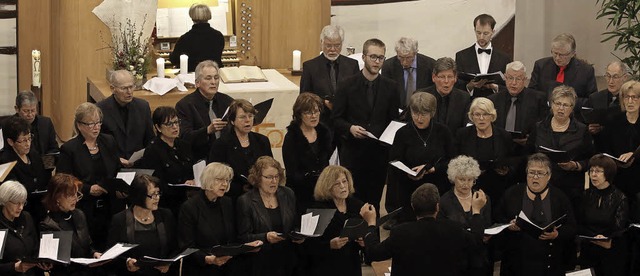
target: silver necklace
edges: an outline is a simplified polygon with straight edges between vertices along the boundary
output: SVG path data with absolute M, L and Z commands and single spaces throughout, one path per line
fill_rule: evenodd
M 426 139 L 423 139 L 419 132 L 418 131 L 415 125 L 416 124 L 412 124 L 413 127 L 419 139 L 423 142 L 423 145 L 426 149 L 427 143 L 428 139 L 429 140 L 431 134 L 431 130 L 433 130 L 430 128 L 428 133 Z

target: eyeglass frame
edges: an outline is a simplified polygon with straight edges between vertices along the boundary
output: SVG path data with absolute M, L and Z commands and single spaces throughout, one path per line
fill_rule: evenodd
M 536 178 L 540 179 L 539 178 L 546 177 L 551 174 L 549 173 L 551 172 L 547 172 L 549 171 L 543 173 L 538 171 L 526 171 L 527 177 Z
M 556 108 L 562 108 L 566 109 L 571 108 L 575 105 L 574 104 L 570 104 L 560 103 L 555 101 L 551 103 L 553 104 L 552 105 L 556 106 Z
M 90 128 L 91 129 L 95 128 L 96 126 L 100 126 L 104 123 L 103 122 L 101 119 L 100 121 L 88 123 L 81 121 L 76 121 L 79 123 Z
M 145 194 L 146 197 L 150 199 L 158 199 L 162 196 L 162 192 L 159 191 L 150 195 L 149 194 Z
M 366 57 L 370 60 L 374 62 L 381 62 L 385 61 L 386 57 L 384 55 L 380 56 L 374 55 L 375 54 L 366 55 Z
M 83 193 L 79 191 L 74 194 L 70 195 L 68 194 L 64 194 L 64 197 L 68 199 L 74 198 L 75 197 L 78 201 L 82 199 L 83 197 Z
M 269 181 L 277 180 L 278 182 L 281 178 L 282 177 L 278 174 L 279 175 L 275 175 L 269 176 L 261 175 L 261 177 Z
M 174 121 L 170 121 L 161 123 L 161 125 L 165 126 L 166 127 L 170 127 L 168 128 L 175 126 L 179 126 L 179 125 L 181 121 L 182 120 L 178 119 Z
M 35 138 L 33 133 L 29 133 L 29 135 L 25 138 L 21 140 L 15 140 L 14 142 L 18 144 L 22 144 L 26 142 L 31 142 Z

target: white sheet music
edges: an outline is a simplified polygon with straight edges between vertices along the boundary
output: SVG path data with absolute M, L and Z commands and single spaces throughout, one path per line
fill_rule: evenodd
M 104 252 L 100 258 L 71 258 L 71 261 L 75 263 L 87 265 L 100 262 L 114 259 L 120 255 L 133 248 L 138 245 L 127 245 L 120 243 L 118 243 L 115 245 L 105 252 Z
M 405 172 L 410 175 L 415 176 L 417 175 L 417 172 L 412 170 L 402 162 L 397 160 L 395 161 L 390 162 L 391 165 Z
M 511 224 L 507 224 L 503 225 L 491 228 L 485 229 L 484 232 L 485 235 L 495 235 L 501 232 L 505 229 L 509 227 L 510 225 Z
M 137 151 L 132 154 L 128 161 L 131 163 L 135 162 L 141 158 L 143 157 L 145 151 L 144 147 L 143 149 Z
M 591 271 L 591 269 L 585 269 L 581 270 L 567 273 L 564 275 L 569 276 L 591 276 L 593 275 Z
M 406 125 L 406 123 L 395 121 L 391 121 L 379 138 L 379 140 L 386 143 L 390 145 L 393 145 L 394 140 L 396 132 L 402 127 Z
M 201 160 L 201 161 L 193 165 L 193 171 L 194 177 L 195 187 L 202 187 L 200 180 L 200 177 L 206 166 L 206 164 L 205 160 Z
M 300 233 L 311 236 L 312 235 L 313 235 L 317 226 L 319 218 L 319 215 L 313 216 L 312 212 L 301 216 L 301 228 Z
M 4 143 L 3 132 L 1 128 L 0 131 L 0 149 L 3 149 L 4 147 Z
M 340 165 L 339 154 L 338 152 L 338 148 L 336 148 L 333 152 L 329 160 L 329 165 Z
M 55 260 L 57 259 L 59 244 L 59 240 L 58 238 L 54 238 L 54 234 L 43 234 L 40 243 L 40 245 L 38 257 L 41 258 L 46 258 L 50 259 Z
M 131 185 L 132 182 L 135 177 L 136 172 L 118 172 L 116 176 L 117 179 L 121 179 L 122 180 L 129 185 Z
M 4 230 L 0 230 L 0 258 L 2 258 L 5 244 L 6 237 L 7 231 L 6 229 L 2 229 Z

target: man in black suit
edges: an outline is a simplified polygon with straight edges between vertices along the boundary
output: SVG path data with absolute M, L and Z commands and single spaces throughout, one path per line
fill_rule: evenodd
M 367 137 L 367 132 L 379 137 L 390 122 L 398 117 L 399 95 L 396 82 L 378 74 L 385 58 L 385 44 L 378 39 L 373 38 L 366 41 L 363 47 L 363 58 L 365 66 L 361 73 L 352 76 L 341 82 L 336 97 L 333 113 L 336 134 L 341 136 L 340 162 L 352 172 L 356 191 L 356 197 L 366 202 L 379 206 L 380 201 L 386 177 L 388 149 L 378 141 Z
M 324 109 L 321 114 L 321 122 L 330 127 L 334 125 L 331 120 L 331 110 L 333 107 L 333 101 L 340 82 L 348 77 L 359 73 L 359 66 L 357 61 L 340 54 L 342 50 L 342 43 L 344 39 L 344 30 L 339 26 L 327 25 L 321 30 L 320 41 L 322 52 L 320 55 L 303 63 L 303 74 L 300 80 L 300 92 L 311 92 L 321 97 L 324 102 Z
M 480 211 L 488 201 L 482 192 L 473 193 L 471 201 L 471 208 L 472 216 L 469 224 L 470 232 L 460 224 L 451 220 L 435 220 L 439 210 L 440 197 L 437 187 L 433 184 L 428 183 L 422 185 L 415 190 L 411 197 L 411 204 L 417 217 L 417 221 L 399 225 L 393 228 L 388 238 L 381 242 L 376 234 L 376 210 L 369 204 L 365 204 L 361 209 L 360 213 L 369 226 L 369 231 L 364 238 L 366 256 L 373 261 L 379 261 L 393 258 L 391 276 L 420 275 L 471 275 L 468 266 L 467 258 L 473 247 L 481 244 L 484 229 Z
M 481 74 L 494 73 L 500 71 L 504 73 L 504 69 L 507 63 L 511 62 L 511 58 L 506 54 L 492 47 L 491 41 L 496 23 L 495 19 L 491 15 L 485 14 L 481 14 L 474 19 L 473 24 L 475 30 L 476 40 L 475 44 L 456 53 L 455 59 L 458 72 L 465 73 Z M 500 81 L 496 83 L 489 83 L 484 79 L 475 82 L 471 81 L 467 82 L 459 80 L 456 86 L 459 89 L 468 91 L 473 98 L 478 97 L 484 97 L 498 92 L 498 85 L 505 85 L 504 81 Z
M 35 95 L 32 91 L 27 90 L 19 92 L 17 96 L 16 95 L 15 115 L 24 119 L 30 124 L 32 137 L 32 148 L 42 155 L 52 153 L 56 153 L 60 151 L 56 138 L 56 131 L 50 118 L 38 114 L 38 101 Z
M 576 45 L 574 37 L 570 34 L 563 33 L 555 37 L 551 44 L 551 52 L 552 56 L 540 59 L 535 62 L 528 87 L 546 93 L 549 97 L 553 89 L 557 86 L 563 84 L 573 87 L 578 97 L 575 104 L 574 110 L 580 110 L 591 94 L 597 91 L 597 89 L 593 66 L 580 59 L 576 59 Z
M 96 104 L 102 110 L 103 118 L 101 132 L 106 133 L 113 136 L 118 145 L 118 154 L 121 164 L 125 167 L 130 167 L 134 165 L 128 161 L 129 157 L 136 151 L 145 148 L 154 136 L 153 128 L 151 118 L 151 111 L 148 102 L 142 99 L 133 97 L 134 83 L 134 77 L 128 70 L 118 70 L 111 73 L 108 80 L 110 84 L 112 95 Z
M 401 108 L 405 109 L 409 101 L 410 97 L 417 89 L 432 86 L 433 82 L 431 77 L 433 68 L 435 61 L 434 59 L 425 55 L 418 53 L 418 41 L 411 38 L 402 37 L 397 41 L 395 46 L 396 56 L 392 57 L 384 62 L 382 69 L 382 75 L 396 81 L 398 85 L 398 91 L 400 91 L 400 102 Z
M 220 80 L 218 64 L 210 60 L 201 61 L 195 68 L 196 85 L 197 89 L 192 93 L 186 96 L 176 103 L 176 108 L 180 122 L 180 136 L 192 144 L 193 153 L 194 160 L 206 159 L 213 143 L 220 136 L 220 132 L 226 127 L 227 122 L 222 120 L 223 115 L 233 100 L 230 96 L 218 92 L 218 88 Z
M 435 85 L 424 89 L 419 89 L 418 91 L 431 93 L 437 98 L 437 108 L 435 117 L 433 118 L 437 122 L 447 125 L 452 133 L 456 133 L 457 129 L 466 126 L 467 120 L 467 113 L 470 103 L 470 98 L 469 93 L 465 92 L 454 87 L 457 79 L 457 74 L 455 61 L 448 57 L 444 57 L 437 60 L 434 66 L 432 78 Z

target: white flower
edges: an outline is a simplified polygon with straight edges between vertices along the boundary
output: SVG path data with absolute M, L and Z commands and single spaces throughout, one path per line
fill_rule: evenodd
M 139 63 L 143 64 L 145 62 L 144 58 L 139 58 L 138 61 Z
M 132 65 L 129 65 L 128 69 L 129 67 L 129 71 L 132 71 L 136 68 Z
M 137 80 L 142 80 L 143 78 L 142 74 L 136 74 L 135 76 Z

